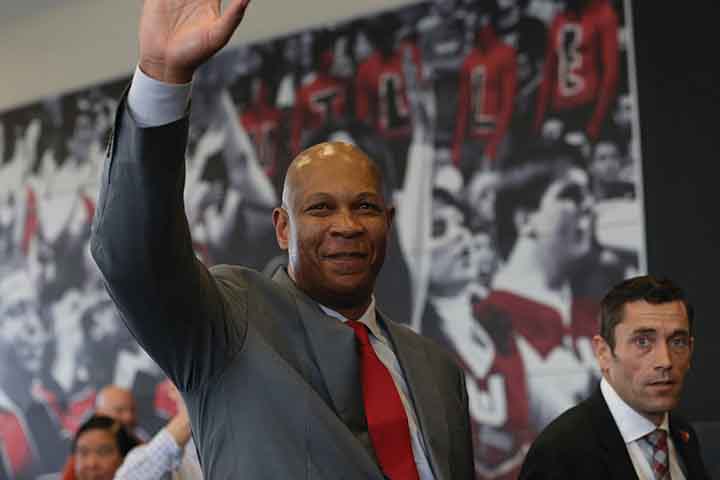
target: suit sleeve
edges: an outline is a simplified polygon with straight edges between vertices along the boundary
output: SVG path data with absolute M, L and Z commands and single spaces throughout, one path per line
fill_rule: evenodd
M 142 346 L 181 390 L 191 390 L 219 373 L 240 348 L 246 331 L 243 313 L 246 304 L 244 290 L 216 280 L 195 256 L 183 202 L 185 171 L 185 151 L 188 129 L 188 117 L 160 127 L 138 128 L 123 100 L 118 110 L 113 138 L 109 147 L 101 181 L 100 194 L 91 234 L 91 247 L 93 256 L 104 277 L 106 287 L 128 328 Z
M 460 378 L 460 386 L 461 402 L 463 409 L 462 415 L 464 423 L 467 427 L 467 434 L 464 440 L 466 446 L 468 444 L 469 452 L 470 471 L 475 472 L 475 468 L 474 461 L 475 461 L 472 428 L 472 422 L 470 416 L 468 395 L 466 383 L 466 377 L 463 370 L 458 366 L 458 374 Z

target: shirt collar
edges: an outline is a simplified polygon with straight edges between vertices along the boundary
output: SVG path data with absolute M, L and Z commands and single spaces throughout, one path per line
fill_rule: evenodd
M 374 295 L 371 298 L 371 302 L 361 317 L 356 320 L 365 325 L 376 338 L 383 339 L 382 331 L 377 321 L 375 305 L 375 300 Z M 323 305 L 318 304 L 325 314 L 341 321 L 344 323 L 348 321 L 348 319 L 338 312 Z
M 666 412 L 659 427 L 652 422 L 640 414 L 625 402 L 617 393 L 607 380 L 603 378 L 600 384 L 601 392 L 605 400 L 626 445 L 643 437 L 657 429 L 662 429 L 669 433 L 669 428 L 668 415 Z

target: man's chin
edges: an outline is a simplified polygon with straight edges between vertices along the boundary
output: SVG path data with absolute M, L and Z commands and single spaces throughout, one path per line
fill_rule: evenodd
M 371 296 L 373 288 L 373 283 L 365 272 L 356 274 L 336 275 L 328 276 L 324 288 L 326 295 L 332 299 L 334 304 L 346 307 L 351 307 L 364 302 Z

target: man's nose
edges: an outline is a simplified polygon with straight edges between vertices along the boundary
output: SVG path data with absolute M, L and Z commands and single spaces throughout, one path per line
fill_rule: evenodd
M 359 234 L 363 231 L 363 226 L 359 221 L 357 217 L 351 209 L 340 209 L 334 217 L 331 232 L 334 234 L 347 237 L 351 237 Z
M 655 368 L 660 369 L 670 369 L 672 366 L 672 359 L 670 349 L 667 343 L 663 341 L 659 341 L 656 345 L 654 355 L 655 353 Z

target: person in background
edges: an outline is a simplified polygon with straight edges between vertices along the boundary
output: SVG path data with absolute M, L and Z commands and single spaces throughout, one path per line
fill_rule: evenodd
M 40 308 L 35 288 L 25 268 L 20 267 L 5 273 L 0 279 L 0 478 L 33 478 L 38 475 L 57 471 L 62 465 L 70 436 L 64 431 L 60 419 L 41 393 L 43 388 L 42 375 L 45 354 L 50 337 L 44 310 Z
M 167 425 L 156 434 L 148 443 L 136 447 L 128 454 L 119 470 L 115 474 L 115 480 L 202 480 L 203 476 L 192 439 L 190 422 L 187 410 L 183 400 L 177 389 L 171 382 L 167 381 L 169 397 L 174 401 L 177 413 L 170 420 Z
M 710 479 L 702 459 L 697 435 L 690 425 L 672 411 L 678 404 L 685 376 L 690 366 L 694 343 L 694 315 L 683 291 L 669 280 L 639 275 L 614 286 L 602 300 L 599 333 L 593 337 L 593 348 L 602 373 L 600 385 L 591 397 L 561 415 L 538 436 L 527 455 L 519 479 L 536 480 L 555 478 L 572 478 L 614 480 L 637 478 L 644 480 L 659 480 Z
M 549 31 L 543 76 L 538 97 L 534 123 L 535 131 L 539 132 L 544 121 L 550 118 L 560 119 L 564 133 L 578 131 L 585 133 L 588 139 L 595 142 L 602 130 L 616 95 L 619 67 L 618 30 L 618 19 L 610 0 L 565 0 L 565 9 L 556 16 Z
M 115 419 L 123 425 L 132 435 L 138 439 L 138 443 L 146 441 L 149 437 L 145 431 L 138 427 L 137 422 L 137 414 L 135 398 L 130 390 L 116 385 L 108 385 L 99 390 L 95 400 L 95 410 L 94 415 L 98 415 Z M 74 455 L 70 455 L 65 464 L 62 471 L 62 476 L 63 480 L 71 479 L 76 469 L 76 460 Z
M 74 438 L 72 448 L 72 455 L 74 459 L 74 470 L 71 476 L 63 476 L 63 480 L 112 480 L 118 468 L 129 451 L 138 444 L 138 440 L 118 421 L 109 417 L 100 415 L 94 415 L 80 426 Z
M 135 399 L 131 391 L 117 385 L 108 385 L 99 391 L 96 400 L 96 414 L 107 416 L 114 418 L 119 421 L 137 437 L 145 442 L 148 438 L 148 434 L 138 426 L 137 412 Z

